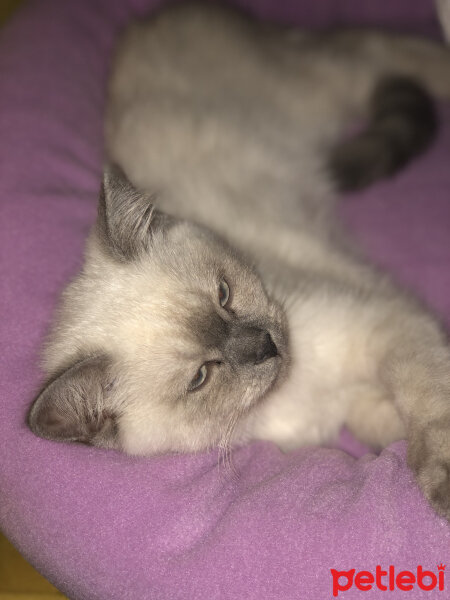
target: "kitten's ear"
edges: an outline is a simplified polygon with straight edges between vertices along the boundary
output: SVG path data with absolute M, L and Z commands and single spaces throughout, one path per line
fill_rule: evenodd
M 36 435 L 50 440 L 80 442 L 105 447 L 117 447 L 117 425 L 116 416 L 109 405 L 108 400 L 108 390 L 111 386 L 110 361 L 106 356 L 97 356 L 88 358 L 77 363 L 49 381 L 34 402 L 28 416 L 28 423 L 31 429 Z
M 153 233 L 167 226 L 170 222 L 170 217 L 156 209 L 153 204 L 154 197 L 150 194 L 136 189 L 128 179 L 122 170 L 117 165 L 109 165 L 105 168 L 99 200 L 97 226 L 97 231 L 100 237 L 112 254 L 121 261 L 131 260 L 148 248 Z

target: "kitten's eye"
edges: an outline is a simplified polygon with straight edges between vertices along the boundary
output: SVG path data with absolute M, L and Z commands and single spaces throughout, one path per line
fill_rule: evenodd
M 230 296 L 230 290 L 228 285 L 226 281 L 222 279 L 219 285 L 219 291 L 218 293 L 220 306 L 224 308 L 227 304 L 229 300 Z
M 208 371 L 208 366 L 204 363 L 199 369 L 189 385 L 189 390 L 191 391 L 200 387 L 205 381 L 207 377 Z

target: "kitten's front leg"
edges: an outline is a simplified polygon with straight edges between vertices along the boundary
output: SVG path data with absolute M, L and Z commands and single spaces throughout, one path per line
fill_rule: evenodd
M 448 342 L 430 316 L 423 314 L 408 315 L 404 313 L 400 317 L 390 333 L 386 351 L 380 363 L 379 376 L 393 396 L 396 405 L 405 423 L 408 441 L 408 461 L 425 495 L 437 512 L 450 520 L 450 350 Z

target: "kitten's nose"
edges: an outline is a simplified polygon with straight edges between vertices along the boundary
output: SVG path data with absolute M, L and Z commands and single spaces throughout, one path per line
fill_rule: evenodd
M 260 364 L 273 357 L 278 356 L 278 351 L 276 346 L 267 330 L 262 329 L 258 327 L 234 325 L 230 328 L 229 335 L 225 344 L 224 349 L 230 360 L 239 364 Z
M 257 347 L 255 355 L 255 364 L 259 364 L 273 357 L 277 356 L 278 352 L 277 348 L 271 337 L 270 333 L 266 332 L 263 332 L 261 344 Z

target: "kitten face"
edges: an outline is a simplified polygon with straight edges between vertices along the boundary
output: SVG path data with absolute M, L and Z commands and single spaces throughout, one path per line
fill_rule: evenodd
M 29 418 L 30 427 L 39 435 L 52 439 L 80 441 L 101 446 L 120 448 L 131 453 L 146 454 L 170 451 L 192 451 L 225 442 L 235 424 L 263 400 L 284 375 L 289 363 L 286 320 L 283 311 L 267 294 L 256 272 L 229 246 L 210 232 L 196 225 L 171 219 L 153 209 L 148 196 L 138 193 L 118 172 L 107 175 L 100 203 L 98 223 L 88 247 L 86 264 L 81 275 L 66 291 L 60 317 L 47 350 L 47 363 L 51 372 L 61 368 L 61 374 L 45 387 L 33 406 Z

